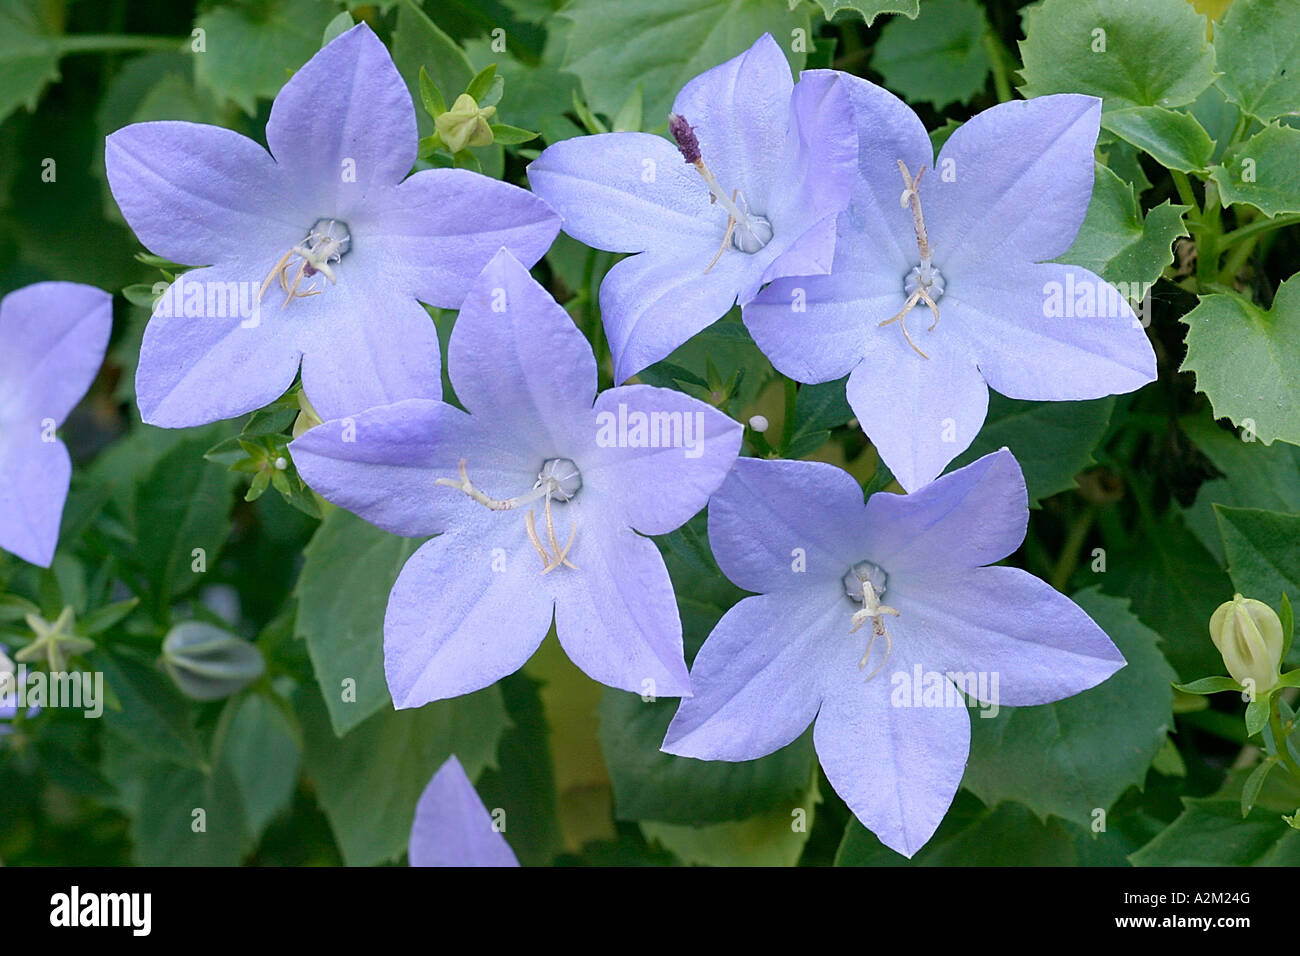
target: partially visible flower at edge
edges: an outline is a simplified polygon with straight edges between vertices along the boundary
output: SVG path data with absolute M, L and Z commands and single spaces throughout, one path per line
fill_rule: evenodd
M 517 867 L 520 863 L 502 833 L 495 828 L 495 823 L 456 756 L 452 755 L 437 771 L 419 798 L 409 840 L 409 864 L 414 867 Z

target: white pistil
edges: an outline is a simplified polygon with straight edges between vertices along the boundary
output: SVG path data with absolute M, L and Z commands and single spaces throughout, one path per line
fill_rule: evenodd
M 886 578 L 883 571 L 869 562 L 860 562 L 848 571 L 843 579 L 846 592 L 851 600 L 862 603 L 863 607 L 852 615 L 850 634 L 856 633 L 868 620 L 872 622 L 872 636 L 859 663 L 859 670 L 865 669 L 877 639 L 883 636 L 886 640 L 885 656 L 880 663 L 865 679 L 869 681 L 884 667 L 892 651 L 892 639 L 882 619 L 886 615 L 898 617 L 899 613 L 896 609 L 879 603 L 885 589 Z
M 927 331 L 933 331 L 939 321 L 939 311 L 935 298 L 943 293 L 943 282 L 938 270 L 932 266 L 931 250 L 924 222 L 918 185 L 925 170 L 923 165 L 914 179 L 902 159 L 898 159 L 898 164 L 905 186 L 900 198 L 900 205 L 906 209 L 910 205 L 918 248 L 920 262 L 908 278 L 907 285 L 916 282 L 902 309 L 892 317 L 879 323 L 880 328 L 899 321 L 907 343 L 923 358 L 930 358 L 913 341 L 906 327 L 906 315 L 920 302 L 924 302 L 932 312 L 934 320 Z
M 530 507 L 525 515 L 525 526 L 530 541 L 543 561 L 542 575 L 563 566 L 579 570 L 567 557 L 576 539 L 576 512 L 573 518 L 568 542 L 561 547 L 555 530 L 551 505 L 553 499 L 562 502 L 568 502 L 581 486 L 580 475 L 571 461 L 558 459 L 545 462 L 533 489 L 525 494 L 506 499 L 491 497 L 476 487 L 467 476 L 467 459 L 461 459 L 458 465 L 459 481 L 438 477 L 436 484 L 457 489 L 492 511 L 509 511 L 544 498 L 544 515 L 550 551 L 543 543 L 536 530 L 534 513 Z
M 303 242 L 294 246 L 274 265 L 261 286 L 258 296 L 259 303 L 272 282 L 277 279 L 286 295 L 282 308 L 286 307 L 294 298 L 304 298 L 320 294 L 324 290 L 320 288 L 300 289 L 304 278 L 310 279 L 318 273 L 324 275 L 332 285 L 338 282 L 332 264 L 340 261 L 350 248 L 351 237 L 345 224 L 333 219 L 321 219 L 315 224 Z M 291 281 L 288 275 L 294 255 L 301 261 Z

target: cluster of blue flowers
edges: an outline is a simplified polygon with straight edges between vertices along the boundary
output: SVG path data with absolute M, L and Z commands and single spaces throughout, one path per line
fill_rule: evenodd
M 996 106 L 957 129 L 936 158 L 921 120 L 899 99 L 863 79 L 822 69 L 795 79 L 772 37 L 689 82 L 675 101 L 669 138 L 634 131 L 581 137 L 552 144 L 528 169 L 532 192 L 459 169 L 416 171 L 416 123 L 412 101 L 384 45 L 362 24 L 331 42 L 283 86 L 266 125 L 268 149 L 225 129 L 178 122 L 133 124 L 107 138 L 106 167 L 114 198 L 142 243 L 161 258 L 193 265 L 160 299 L 143 340 L 135 391 L 144 421 L 164 427 L 193 426 L 247 413 L 276 400 L 297 378 L 322 421 L 290 445 L 300 475 L 326 499 L 393 533 L 433 537 L 410 558 L 392 590 L 384 625 L 384 661 L 394 705 L 408 708 L 482 689 L 524 665 L 553 626 L 568 656 L 597 682 L 650 697 L 683 698 L 662 748 L 694 759 L 744 761 L 775 752 L 815 722 L 814 743 L 829 782 L 883 843 L 910 857 L 931 837 L 957 792 L 971 736 L 966 708 L 898 706 L 881 671 L 997 674 L 996 691 L 1008 706 L 1054 702 L 1102 682 L 1125 663 L 1103 631 L 1073 602 L 1023 570 L 993 565 L 1020 547 L 1029 513 L 1019 464 L 1005 448 L 941 477 L 982 428 L 989 386 L 1014 399 L 1075 400 L 1131 391 L 1155 378 L 1155 354 L 1128 305 L 1094 317 L 1051 318 L 1042 303 L 1051 285 L 1106 287 L 1088 270 L 1050 262 L 1069 248 L 1090 202 L 1100 100 L 1063 94 Z M 844 470 L 814 462 L 739 458 L 743 427 L 711 406 L 676 391 L 630 383 L 599 393 L 591 345 L 530 272 L 561 230 L 593 248 L 628 254 L 604 278 L 599 300 L 617 382 L 625 382 L 739 304 L 752 338 L 780 372 L 804 384 L 848 378 L 848 403 L 906 494 L 870 497 Z M 102 363 L 112 317 L 108 295 L 83 286 L 49 282 L 11 293 L 0 308 L 0 545 L 37 565 L 51 562 L 71 466 L 54 433 Z M 726 577 L 750 593 L 723 617 L 688 671 L 674 587 L 651 536 L 672 532 L 707 505 L 710 547 Z M 515 863 L 454 759 L 429 784 L 412 829 L 412 863 Z M 460 310 L 446 354 L 459 407 L 443 401 L 438 335 L 421 303 Z

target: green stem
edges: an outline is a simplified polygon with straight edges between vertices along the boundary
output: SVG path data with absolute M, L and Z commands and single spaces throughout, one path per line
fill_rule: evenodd
M 1007 62 L 1008 52 L 1000 37 L 990 29 L 985 31 L 982 40 L 991 64 L 994 80 L 995 88 L 999 102 L 1007 102 L 1014 98 L 1010 83 Z
M 79 34 L 60 37 L 52 42 L 59 56 L 76 53 L 84 53 L 164 50 L 184 53 L 189 51 L 188 37 L 167 37 L 132 35 L 91 35 Z
M 1192 218 L 1200 220 L 1200 206 L 1196 199 L 1190 180 L 1186 173 L 1176 170 L 1171 170 L 1171 174 L 1179 195 L 1182 204 L 1190 206 L 1192 210 Z
M 1197 241 L 1197 282 L 1202 285 L 1214 283 L 1218 276 L 1218 265 L 1220 254 L 1219 240 L 1222 234 L 1218 186 L 1212 181 L 1206 181 L 1205 186 L 1205 203 L 1201 218 L 1200 236 Z
M 793 438 L 795 426 L 795 415 L 798 385 L 793 379 L 785 378 L 784 383 L 785 400 L 784 405 L 784 417 L 782 425 L 782 433 L 780 447 L 780 455 L 784 456 Z
M 1270 726 L 1275 747 L 1279 756 L 1289 771 L 1296 779 L 1300 781 L 1300 766 L 1290 752 L 1283 732 L 1279 704 L 1279 698 L 1276 694 L 1270 703 Z
M 1272 230 L 1300 224 L 1300 213 L 1294 213 L 1270 218 L 1263 217 L 1224 234 L 1219 241 L 1220 250 L 1226 249 L 1242 241 Z
M 1066 539 L 1050 580 L 1051 586 L 1064 593 L 1077 567 L 1082 547 L 1093 524 L 1096 511 L 1095 506 L 1090 504 L 1074 521 L 1069 528 Z

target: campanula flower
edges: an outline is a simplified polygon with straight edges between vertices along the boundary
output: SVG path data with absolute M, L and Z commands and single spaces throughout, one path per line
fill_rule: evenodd
M 592 248 L 638 254 L 615 265 L 601 284 L 600 305 L 619 383 L 662 358 L 739 303 L 748 302 L 765 282 L 782 277 L 829 273 L 834 253 L 836 216 L 847 206 L 855 174 L 857 138 L 846 90 L 832 71 L 809 71 L 795 84 L 785 55 L 767 33 L 745 53 L 692 79 L 678 94 L 669 126 L 673 140 L 641 132 L 619 132 L 564 140 L 547 148 L 527 170 L 533 190 L 562 214 L 564 231 Z
M 300 370 L 307 397 L 325 418 L 338 417 L 403 398 L 440 398 L 438 341 L 434 324 L 419 303 L 457 308 L 471 281 L 502 245 L 530 265 L 543 255 L 558 232 L 558 217 L 541 201 L 523 189 L 461 169 L 424 170 L 407 177 L 418 155 L 415 108 L 384 44 L 362 23 L 329 43 L 289 79 L 274 101 L 265 131 L 269 149 L 228 129 L 183 122 L 134 123 L 108 137 L 105 160 L 110 186 L 123 215 L 147 249 L 172 261 L 206 267 L 185 273 L 160 297 L 144 336 L 136 385 L 143 420 L 166 427 L 191 426 L 240 415 L 279 398 Z
M 694 696 L 680 703 L 662 748 L 672 754 L 710 760 L 744 761 L 767 755 L 794 740 L 814 721 L 814 746 L 830 783 L 862 822 L 886 845 L 909 857 L 930 839 L 956 793 L 969 752 L 968 697 L 989 708 L 1041 704 L 1079 693 L 1107 679 L 1125 660 L 1103 631 L 1072 601 L 1023 569 L 990 565 L 1017 550 L 1028 526 L 1027 494 L 1019 464 L 1005 448 L 933 482 L 913 495 L 875 494 L 863 505 L 862 490 L 848 473 L 824 463 L 740 458 L 709 506 L 709 539 L 720 568 L 736 585 L 752 592 L 724 615 L 699 651 L 691 671 Z
M 408 400 L 316 426 L 289 446 L 301 475 L 322 496 L 390 532 L 410 536 L 438 535 L 409 558 L 390 595 L 383 633 L 388 688 L 397 707 L 412 707 L 477 690 L 518 669 L 538 647 L 554 621 L 559 641 L 573 661 L 591 677 L 610 686 L 654 696 L 679 696 L 690 692 L 674 590 L 658 548 L 645 535 L 666 534 L 698 512 L 726 475 L 740 448 L 741 426 L 714 408 L 676 391 L 635 384 L 596 394 L 597 370 L 592 350 L 572 321 L 508 251 L 502 250 L 472 286 L 453 329 L 448 351 L 448 377 L 465 411 L 438 401 Z
M 436 772 L 418 801 L 409 844 L 409 862 L 412 867 L 518 867 L 518 860 L 470 781 L 458 759 L 453 754 Z
M 986 416 L 989 386 L 1010 398 L 1051 401 L 1079 400 L 1132 391 L 1156 378 L 1155 354 L 1130 305 L 1116 289 L 1085 268 L 1048 262 L 1070 249 L 1091 198 L 1101 100 L 1068 93 L 1000 104 L 972 118 L 951 135 L 936 159 L 921 120 L 901 100 L 865 80 L 843 75 L 860 128 L 859 174 L 850 207 L 839 221 L 839 240 L 830 276 L 778 279 L 742 310 L 744 320 L 757 344 L 780 372 L 802 382 L 821 383 L 848 375 L 847 398 L 864 430 L 904 489 L 911 491 L 934 479 L 978 434 Z
M 55 432 L 86 393 L 103 362 L 112 326 L 112 302 L 110 294 L 89 286 L 65 282 L 43 282 L 17 289 L 0 300 L 0 547 L 32 563 L 48 568 L 53 559 L 71 474 L 71 458 Z

